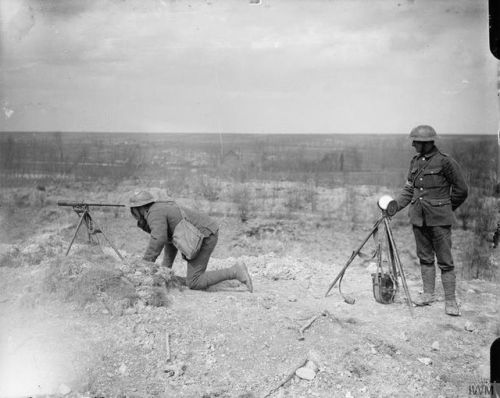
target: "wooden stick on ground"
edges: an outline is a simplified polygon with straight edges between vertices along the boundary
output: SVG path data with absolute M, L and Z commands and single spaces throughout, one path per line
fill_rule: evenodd
M 263 398 L 266 398 L 270 396 L 277 391 L 285 384 L 294 377 L 295 373 L 298 369 L 303 367 L 307 362 L 307 358 L 303 360 L 296 366 L 293 369 L 279 384 L 268 392 Z
M 165 342 L 166 354 L 166 358 L 167 362 L 170 362 L 171 360 L 170 340 L 170 335 L 167 330 L 165 337 Z
M 299 333 L 300 335 L 298 338 L 298 340 L 303 340 L 305 339 L 304 332 L 307 329 L 319 318 L 322 316 L 325 316 L 330 315 L 328 311 L 326 309 L 319 314 L 311 318 L 299 329 Z

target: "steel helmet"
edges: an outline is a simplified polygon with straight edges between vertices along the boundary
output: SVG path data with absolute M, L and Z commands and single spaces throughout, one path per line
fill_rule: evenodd
M 437 135 L 435 131 L 431 126 L 425 125 L 421 125 L 416 127 L 411 131 L 409 138 L 413 141 L 434 141 L 437 139 Z
M 128 206 L 132 208 L 133 207 L 138 207 L 146 205 L 155 202 L 155 199 L 151 193 L 147 191 L 138 191 L 140 192 L 136 192 L 129 198 L 129 202 Z

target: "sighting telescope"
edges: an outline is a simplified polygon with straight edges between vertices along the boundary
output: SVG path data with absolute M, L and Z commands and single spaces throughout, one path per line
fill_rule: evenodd
M 397 212 L 398 208 L 398 204 L 396 200 L 394 200 L 391 196 L 387 195 L 383 195 L 378 201 L 377 204 L 384 214 L 390 217 L 394 216 Z

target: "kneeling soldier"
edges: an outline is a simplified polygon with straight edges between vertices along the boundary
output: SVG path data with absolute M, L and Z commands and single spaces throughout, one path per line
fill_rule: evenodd
M 164 249 L 163 265 L 171 269 L 178 250 L 172 243 L 172 237 L 174 230 L 183 217 L 179 206 L 174 201 L 156 201 L 148 191 L 142 191 L 135 194 L 130 198 L 129 205 L 132 214 L 137 221 L 137 225 L 150 235 L 149 244 L 142 260 L 154 262 Z M 200 249 L 195 258 L 187 261 L 187 284 L 190 289 L 201 290 L 225 280 L 231 280 L 235 279 L 246 285 L 249 291 L 253 291 L 252 281 L 246 266 L 242 264 L 238 264 L 226 269 L 206 271 L 209 259 L 217 243 L 218 237 L 218 224 L 207 215 L 182 207 L 185 216 L 204 236 Z
M 436 271 L 434 261 L 436 256 L 438 265 L 441 270 L 441 276 L 445 297 L 445 311 L 448 315 L 459 316 L 460 314 L 455 295 L 456 285 L 456 279 L 451 251 L 452 244 L 451 237 L 451 227 L 453 220 L 453 213 L 464 201 L 468 194 L 468 189 L 460 168 L 456 161 L 447 155 L 440 152 L 434 144 L 437 135 L 433 128 L 429 126 L 422 125 L 413 129 L 409 135 L 417 154 L 411 161 L 407 181 L 397 200 L 399 207 L 398 211 L 410 204 L 409 213 L 416 242 L 417 255 L 420 261 L 423 284 L 423 293 L 419 299 L 414 301 L 416 305 L 428 305 L 434 301 L 434 294 Z

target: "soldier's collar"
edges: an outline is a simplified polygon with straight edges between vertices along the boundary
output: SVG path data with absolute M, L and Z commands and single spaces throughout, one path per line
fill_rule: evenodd
M 426 159 L 429 159 L 439 152 L 438 148 L 435 145 L 430 152 L 424 155 L 420 154 L 417 156 L 422 157 Z

